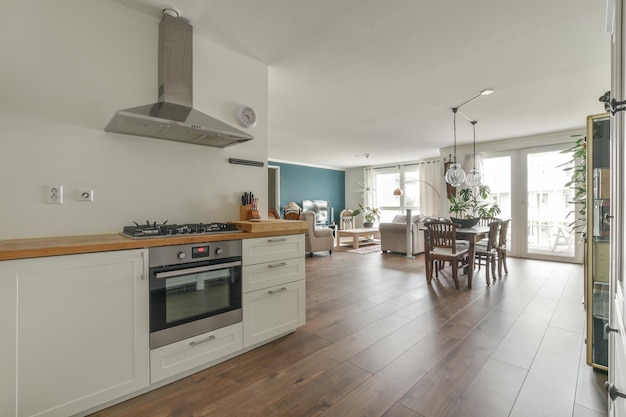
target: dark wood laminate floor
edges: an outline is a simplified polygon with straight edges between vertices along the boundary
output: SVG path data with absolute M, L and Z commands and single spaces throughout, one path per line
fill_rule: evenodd
M 166 386 L 94 414 L 100 417 L 129 416 L 238 416 L 299 416 L 470 417 L 474 416 L 549 417 L 606 417 L 606 396 L 602 387 L 606 376 L 585 365 L 584 334 L 584 309 L 582 305 L 583 269 L 578 265 L 509 258 L 509 275 L 486 289 L 483 271 L 478 272 L 471 290 L 466 288 L 466 277 L 461 278 L 462 290 L 456 290 L 449 272 L 427 285 L 425 281 L 423 258 L 409 259 L 399 254 L 375 254 L 361 255 L 338 251 L 331 255 L 321 254 L 306 259 L 307 324 L 294 333 L 265 346 Z

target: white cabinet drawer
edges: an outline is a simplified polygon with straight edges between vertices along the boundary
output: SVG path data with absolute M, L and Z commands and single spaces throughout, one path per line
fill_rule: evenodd
M 243 293 L 245 293 L 304 279 L 305 273 L 305 261 L 303 256 L 298 258 L 286 259 L 261 264 L 249 265 L 243 267 Z
M 242 323 L 236 324 L 181 341 L 177 342 L 150 351 L 151 383 L 167 378 L 200 366 L 206 365 L 227 355 L 242 349 Z
M 261 238 L 243 239 L 242 243 L 243 255 L 243 264 L 247 265 L 270 262 L 304 256 L 304 234 L 294 235 L 276 236 Z
M 243 295 L 244 347 L 248 347 L 294 330 L 298 327 L 305 324 L 305 280 L 300 280 L 290 283 L 244 294 Z

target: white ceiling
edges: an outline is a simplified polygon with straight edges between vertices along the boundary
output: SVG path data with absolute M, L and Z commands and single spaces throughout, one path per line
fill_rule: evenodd
M 488 88 L 496 90 L 492 95 L 478 98 L 459 110 L 476 121 L 477 142 L 504 139 L 583 128 L 586 116 L 603 112 L 599 97 L 610 88 L 610 35 L 605 32 L 605 2 L 585 0 L 315 0 L 115 0 L 120 3 L 160 20 L 162 8 L 175 6 L 194 27 L 194 34 L 261 61 L 269 65 L 269 158 L 339 168 L 410 161 L 439 156 L 439 149 L 453 144 L 452 109 Z M 462 117 L 457 117 L 459 145 L 472 143 L 471 124 Z

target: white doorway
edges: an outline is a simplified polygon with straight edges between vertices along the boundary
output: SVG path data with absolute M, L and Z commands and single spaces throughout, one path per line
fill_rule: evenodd
M 274 209 L 280 217 L 281 212 L 280 201 L 280 167 L 276 166 L 268 165 L 268 211 Z

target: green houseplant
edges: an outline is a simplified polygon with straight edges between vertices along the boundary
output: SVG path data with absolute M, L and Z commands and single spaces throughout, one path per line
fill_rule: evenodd
M 577 139 L 573 146 L 560 152 L 563 153 L 571 153 L 572 159 L 566 163 L 561 165 L 564 171 L 570 174 L 570 180 L 564 185 L 573 191 L 573 196 L 567 203 L 575 205 L 575 208 L 567 214 L 567 217 L 574 216 L 573 221 L 567 225 L 571 231 L 583 237 L 586 232 L 587 184 L 587 172 L 586 137 L 582 137 Z
M 354 217 L 359 215 L 359 214 L 363 213 L 363 217 L 364 221 L 363 226 L 369 228 L 373 226 L 373 224 L 376 220 L 380 220 L 380 212 L 377 208 L 363 207 L 362 204 L 359 204 L 359 208 L 352 211 L 351 215 Z
M 454 221 L 459 223 L 465 227 L 473 227 L 481 217 L 494 217 L 502 212 L 497 203 L 490 203 L 487 199 L 490 193 L 490 188 L 486 185 L 482 185 L 472 188 L 466 188 L 459 190 L 456 196 L 451 196 L 449 199 L 450 204 L 449 213 L 456 215 L 450 218 Z M 472 220 L 468 222 L 462 220 Z

